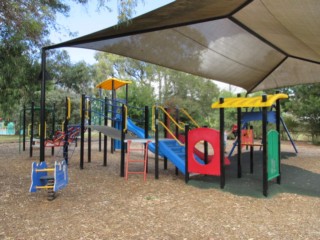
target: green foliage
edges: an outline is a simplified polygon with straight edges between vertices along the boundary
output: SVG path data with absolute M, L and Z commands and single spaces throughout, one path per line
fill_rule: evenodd
M 62 27 L 56 24 L 56 14 L 59 13 L 68 16 L 71 2 L 67 0 L 52 0 L 48 1 L 30 0 L 8 0 L 0 2 L 0 89 L 2 95 L 0 99 L 0 112 L 1 116 L 6 118 L 12 116 L 15 109 L 20 107 L 24 104 L 39 100 L 40 81 L 37 80 L 40 72 L 39 57 L 40 59 L 39 49 L 44 46 L 50 44 L 48 38 L 50 30 L 60 31 Z M 53 89 L 53 83 L 56 83 L 58 87 L 67 89 L 71 92 L 90 93 L 93 87 L 91 80 L 94 76 L 91 67 L 84 63 L 71 64 L 68 56 L 64 53 L 57 52 L 48 57 L 48 70 L 54 82 L 47 82 L 47 89 Z M 119 20 L 125 21 L 132 16 L 137 1 L 133 0 L 119 0 Z M 108 0 L 97 0 L 97 9 L 101 9 L 105 8 L 110 10 Z M 90 2 L 87 0 L 73 0 L 73 2 L 84 5 Z
M 71 93 L 84 94 L 91 94 L 93 90 L 94 86 L 92 82 L 95 76 L 95 73 L 93 67 L 84 62 L 71 63 L 70 58 L 66 52 L 64 51 L 59 52 L 55 50 L 55 54 L 48 62 L 48 70 L 50 74 L 51 80 L 53 81 L 57 88 L 61 88 L 66 90 Z
M 289 111 L 293 114 L 297 116 L 300 122 L 306 127 L 305 131 L 310 131 L 312 136 L 313 141 L 315 142 L 317 138 L 320 134 L 320 107 L 319 109 L 320 103 L 320 84 L 312 84 L 308 85 L 302 85 L 290 88 L 291 95 L 290 93 L 290 101 L 287 102 L 285 107 L 287 111 Z

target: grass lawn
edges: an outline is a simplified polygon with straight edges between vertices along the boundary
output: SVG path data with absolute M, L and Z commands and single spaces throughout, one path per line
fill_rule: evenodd
M 8 143 L 19 142 L 19 135 L 0 135 L 0 144 L 3 143 Z M 22 142 L 22 137 L 21 140 Z

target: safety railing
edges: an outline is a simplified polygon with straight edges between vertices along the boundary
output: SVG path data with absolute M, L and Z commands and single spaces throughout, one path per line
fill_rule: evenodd
M 199 124 L 194 120 L 188 112 L 184 109 L 180 109 L 180 110 L 193 124 L 198 128 L 200 128 Z

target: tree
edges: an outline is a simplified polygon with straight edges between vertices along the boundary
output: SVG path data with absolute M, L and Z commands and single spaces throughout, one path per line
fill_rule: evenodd
M 40 48 L 50 44 L 48 38 L 50 30 L 60 31 L 60 27 L 56 22 L 56 14 L 60 13 L 67 16 L 70 9 L 70 1 L 64 0 L 45 0 L 41 1 L 35 0 L 8 0 L 0 2 L 0 88 L 2 95 L 0 102 L 1 115 L 10 115 L 16 105 L 35 98 L 35 94 L 40 87 L 40 82 L 37 81 L 40 72 L 39 55 Z M 78 70 L 82 70 L 80 76 L 91 75 L 90 68 L 83 63 L 79 63 L 68 70 L 60 70 L 67 76 L 64 80 L 58 79 L 58 83 L 76 91 L 79 91 L 72 82 L 76 77 L 80 80 Z M 131 17 L 138 0 L 118 0 L 119 21 L 124 21 Z M 105 8 L 110 9 L 108 0 L 97 0 L 97 9 Z M 74 0 L 72 1 L 84 5 L 89 4 L 89 0 Z M 23 100 L 18 103 L 17 99 Z M 83 85 L 79 88 L 87 87 Z
M 317 136 L 320 136 L 320 107 L 319 109 L 320 103 L 320 84 L 310 84 L 308 85 L 301 85 L 294 87 L 290 88 L 290 100 L 286 104 L 286 109 L 296 116 L 297 116 L 301 124 L 305 126 L 307 131 L 311 132 L 313 142 L 316 142 Z
M 82 61 L 83 62 L 72 63 L 67 52 L 63 51 L 59 52 L 55 51 L 55 55 L 50 57 L 48 60 L 48 70 L 51 79 L 54 83 L 57 88 L 67 90 L 65 91 L 72 92 L 78 94 L 90 94 L 94 88 L 94 84 L 95 72 L 92 66 Z

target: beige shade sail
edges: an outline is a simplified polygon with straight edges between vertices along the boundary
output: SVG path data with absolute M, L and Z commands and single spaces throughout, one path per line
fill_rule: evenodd
M 203 0 L 199 1 L 185 0 L 178 0 L 170 4 L 133 19 L 129 22 L 112 27 L 62 43 L 44 48 L 51 49 L 61 47 L 74 47 L 90 49 L 112 53 L 140 60 L 241 87 L 249 92 L 290 86 L 299 84 L 314 83 L 320 83 L 320 0 Z

